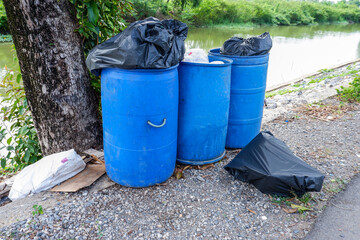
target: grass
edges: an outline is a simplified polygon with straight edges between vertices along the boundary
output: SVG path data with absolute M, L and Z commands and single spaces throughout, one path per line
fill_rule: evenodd
M 295 193 L 293 193 L 294 197 L 285 197 L 277 196 L 275 195 L 270 197 L 272 203 L 281 206 L 284 211 L 288 213 L 293 213 L 298 212 L 303 215 L 304 214 L 306 214 L 306 211 L 312 211 L 313 209 L 313 205 L 318 201 L 311 195 L 312 194 L 308 192 L 303 195 L 303 196 L 299 198 Z
M 297 92 L 312 89 L 312 87 L 299 87 L 302 85 L 298 84 L 300 85 L 291 85 L 297 89 L 282 89 L 274 91 L 268 92 L 265 94 L 265 98 L 271 98 L 277 95 L 283 95 L 295 92 Z

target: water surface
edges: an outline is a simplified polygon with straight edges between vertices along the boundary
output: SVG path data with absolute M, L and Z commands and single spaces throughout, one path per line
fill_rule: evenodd
M 305 26 L 282 26 L 247 28 L 242 27 L 230 28 L 202 28 L 190 29 L 186 43 L 186 48 L 202 48 L 207 50 L 222 46 L 223 42 L 233 36 L 243 37 L 245 38 L 257 35 L 267 31 L 271 34 L 273 41 L 273 47 L 270 53 L 267 87 L 269 87 L 290 81 L 301 76 L 348 61 L 360 58 L 360 24 L 348 24 L 346 25 L 327 25 Z

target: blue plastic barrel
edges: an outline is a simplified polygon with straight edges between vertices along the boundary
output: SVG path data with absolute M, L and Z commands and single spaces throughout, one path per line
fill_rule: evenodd
M 122 185 L 132 187 L 145 187 L 166 181 L 173 173 L 176 161 L 177 135 L 178 111 L 178 74 L 177 65 L 167 69 L 141 69 L 131 70 L 110 68 L 101 70 L 101 87 L 104 142 L 104 155 L 107 174 L 113 181 Z
M 181 62 L 178 69 L 179 73 L 179 117 L 178 140 L 177 161 L 184 164 L 197 165 L 208 164 L 218 161 L 224 157 L 225 153 L 225 145 L 229 112 L 231 69 L 231 60 L 221 59 L 225 64 L 211 64 L 203 63 Z
M 226 143 L 226 147 L 231 148 L 243 148 L 260 132 L 263 110 L 265 94 L 269 54 L 256 56 L 237 56 L 221 55 L 219 48 L 209 50 L 209 55 L 214 59 L 220 59 L 223 57 L 233 59 L 231 83 L 230 109 L 229 116 L 229 123 Z

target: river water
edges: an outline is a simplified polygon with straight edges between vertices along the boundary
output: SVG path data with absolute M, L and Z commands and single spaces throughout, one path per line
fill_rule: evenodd
M 269 87 L 290 81 L 301 76 L 348 61 L 360 58 L 360 24 L 345 24 L 343 25 L 327 25 L 305 26 L 274 26 L 247 28 L 249 27 L 203 28 L 196 28 L 190 29 L 186 43 L 186 48 L 202 48 L 207 50 L 221 46 L 223 42 L 233 36 L 237 36 L 246 38 L 252 36 L 258 35 L 266 31 L 270 32 L 273 40 L 273 47 L 270 53 L 267 87 Z M 11 68 L 17 67 L 11 49 L 11 43 L 0 44 L 0 74 L 5 65 Z
M 306 26 L 283 26 L 247 28 L 238 27 L 230 28 L 204 28 L 190 29 L 186 43 L 186 48 L 202 48 L 208 50 L 212 48 L 221 47 L 224 41 L 234 36 L 242 37 L 246 38 L 252 36 L 258 35 L 266 31 L 272 35 L 273 45 L 270 55 L 267 84 L 268 88 L 282 83 L 287 82 L 307 74 L 345 62 L 360 58 L 360 24 L 348 24 L 346 25 L 328 25 Z

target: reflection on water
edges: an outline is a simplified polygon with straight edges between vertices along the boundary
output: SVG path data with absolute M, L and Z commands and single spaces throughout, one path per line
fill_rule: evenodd
M 233 36 L 247 37 L 261 34 L 266 31 L 270 32 L 273 40 L 273 47 L 270 53 L 269 69 L 268 74 L 268 87 L 292 80 L 303 75 L 336 65 L 340 63 L 360 58 L 360 24 L 350 24 L 348 25 L 328 25 L 306 26 L 280 26 L 268 27 L 246 28 L 210 28 L 190 29 L 186 43 L 186 48 L 202 48 L 208 50 L 222 45 L 224 41 Z

